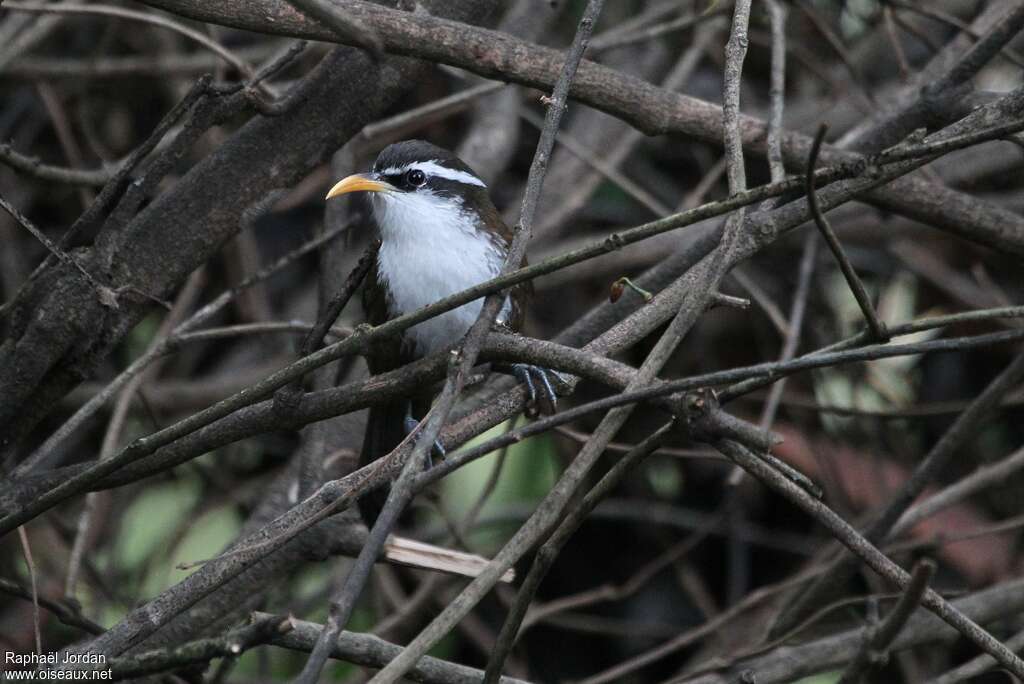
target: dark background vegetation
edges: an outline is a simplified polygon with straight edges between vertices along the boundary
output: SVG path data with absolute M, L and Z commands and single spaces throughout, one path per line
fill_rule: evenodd
M 515 224 L 558 59 L 512 52 L 475 70 L 510 83 L 427 109 L 421 107 L 486 83 L 466 67 L 475 44 L 446 45 L 427 32 L 396 37 L 358 19 L 327 29 L 282 1 L 0 3 L 0 198 L 25 216 L 0 211 L 0 458 L 0 514 L 30 513 L 0 539 L 0 645 L 22 653 L 67 647 L 118 658 L 119 677 L 137 677 L 140 653 L 163 659 L 145 675 L 160 681 L 289 681 L 300 672 L 315 639 L 281 634 L 281 615 L 321 624 L 366 533 L 349 510 L 319 523 L 194 603 L 183 581 L 205 560 L 268 525 L 320 486 L 352 471 L 362 438 L 363 412 L 336 408 L 314 418 L 267 411 L 232 433 L 190 446 L 182 435 L 156 453 L 182 458 L 114 469 L 36 512 L 28 506 L 104 458 L 249 386 L 296 359 L 304 335 L 369 243 L 359 200 L 324 207 L 329 183 L 368 166 L 383 145 L 416 136 L 457 151 L 486 179 L 498 208 Z M 836 681 L 901 592 L 862 564 L 833 573 L 807 609 L 783 629 L 777 623 L 837 551 L 822 520 L 752 477 L 737 479 L 720 443 L 695 429 L 672 432 L 619 482 L 566 544 L 540 587 L 503 672 L 529 681 Z M 779 396 L 762 386 L 727 403 L 730 414 L 781 436 L 772 453 L 820 485 L 825 503 L 858 529 L 865 529 L 942 439 L 956 440 L 924 491 L 950 495 L 950 504 L 905 531 L 871 540 L 908 571 L 920 558 L 935 560 L 930 586 L 947 598 L 975 598 L 984 609 L 969 614 L 998 639 L 1021 648 L 1022 417 L 1019 372 L 963 427 L 953 423 L 1019 353 L 1019 336 L 1006 341 L 805 370 L 790 378 Z M 742 113 L 765 122 L 771 117 L 772 5 L 786 11 L 784 129 L 804 136 L 784 143 L 785 173 L 803 174 L 811 136 L 825 122 L 833 148 L 868 154 L 941 130 L 982 107 L 1017 97 L 981 128 L 1020 119 L 1024 48 L 1015 1 L 780 0 L 752 3 L 741 95 Z M 587 80 L 568 105 L 527 248 L 534 264 L 633 226 L 730 196 L 719 115 L 733 2 L 613 0 L 604 7 L 586 58 L 661 88 L 635 100 L 618 83 L 605 92 Z M 646 306 L 632 288 L 609 303 L 612 282 L 629 276 L 669 302 L 670 313 L 627 330 L 626 343 L 596 351 L 637 369 L 654 347 L 676 309 L 715 291 L 750 301 L 748 309 L 718 304 L 703 313 L 656 376 L 673 379 L 766 362 L 815 350 L 863 331 L 865 319 L 832 253 L 809 221 L 757 246 L 720 280 L 678 281 L 708 251 L 724 216 L 681 228 L 537 278 L 525 334 L 577 348 Z M 1015 306 L 1024 298 L 1024 145 L 1016 132 L 952 152 L 911 173 L 913 183 L 865 193 L 827 213 L 881 320 L 891 326 L 928 316 Z M 527 519 L 602 420 L 595 412 L 490 454 L 418 495 L 398 527 L 399 535 L 492 558 Z M 457 596 L 466 579 L 381 562 L 376 567 L 347 627 L 405 645 Z M 865 676 L 875 682 L 1006 682 L 1006 672 L 954 669 L 980 655 L 977 645 L 918 610 Z M 426 2 L 433 13 L 562 50 L 572 42 L 584 2 Z M 430 654 L 484 669 L 517 588 L 500 583 Z M 117 377 L 202 307 L 288 254 L 291 263 L 242 290 L 198 327 L 221 332 L 178 341 L 65 435 L 57 431 Z M 523 397 L 510 382 L 492 379 L 468 388 L 450 419 L 470 427 L 449 434 L 448 449 L 527 424 L 521 415 L 492 429 L 479 412 L 496 396 Z M 667 421 L 663 408 L 641 402 L 578 490 L 580 496 L 627 451 Z M 1019 330 L 1020 309 L 924 330 L 897 342 L 928 342 Z M 359 382 L 367 371 L 357 353 L 307 375 L 306 391 Z M 963 83 L 929 92 L 983 37 L 1008 32 Z M 772 182 L 762 134 L 745 139 L 747 188 Z M 324 670 L 323 681 L 363 682 L 376 670 L 342 652 Z M 559 404 L 562 410 L 621 391 L 590 376 Z M 1005 467 L 962 496 L 944 490 L 998 462 Z M 341 339 L 363 319 L 353 302 L 326 341 Z M 140 609 L 161 612 L 162 627 L 137 639 Z M 654 95 L 668 91 L 695 97 L 673 109 Z M 515 565 L 520 582 L 532 564 L 529 552 Z M 463 681 L 446 669 L 432 681 Z M 318 250 L 296 251 L 327 234 Z

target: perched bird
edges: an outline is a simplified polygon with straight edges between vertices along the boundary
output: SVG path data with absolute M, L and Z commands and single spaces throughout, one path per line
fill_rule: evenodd
M 327 199 L 354 192 L 367 192 L 381 245 L 365 285 L 363 300 L 368 322 L 375 325 L 416 310 L 498 275 L 510 249 L 512 234 L 492 202 L 485 183 L 455 154 L 425 141 L 411 140 L 392 144 L 380 152 L 370 173 L 348 176 L 334 185 L 327 194 Z M 457 344 L 476 320 L 483 306 L 481 298 L 406 329 L 402 338 L 376 347 L 368 359 L 371 373 L 381 373 Z M 417 419 L 427 412 L 434 392 L 428 390 L 397 404 L 371 408 L 360 460 L 362 466 L 390 452 L 417 424 Z M 495 321 L 497 325 L 512 331 L 519 331 L 530 290 L 528 283 L 512 288 Z M 523 363 L 506 368 L 526 385 L 533 404 L 537 399 L 537 385 L 552 404 L 555 396 L 545 369 Z M 362 496 L 359 509 L 369 525 L 377 518 L 387 490 Z

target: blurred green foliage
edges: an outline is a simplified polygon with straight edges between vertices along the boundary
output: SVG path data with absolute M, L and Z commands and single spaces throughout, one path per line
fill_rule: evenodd
M 479 519 L 498 514 L 507 505 L 540 501 L 557 479 L 559 469 L 555 445 L 550 435 L 541 435 L 510 446 L 495 487 L 480 512 Z M 443 504 L 447 515 L 457 521 L 462 519 L 480 497 L 500 457 L 500 452 L 494 452 L 456 471 L 444 479 L 441 486 Z M 487 527 L 471 534 L 469 540 L 475 546 L 474 551 L 487 554 L 496 550 L 514 531 L 516 525 L 504 524 Z M 503 433 L 512 427 L 509 422 L 495 427 L 468 444 L 467 448 Z

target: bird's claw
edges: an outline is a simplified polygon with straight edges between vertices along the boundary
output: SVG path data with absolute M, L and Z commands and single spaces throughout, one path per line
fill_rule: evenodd
M 550 405 L 552 413 L 556 409 L 557 395 L 551 383 L 550 375 L 554 375 L 559 381 L 564 382 L 564 378 L 556 371 L 531 364 L 516 363 L 511 365 L 511 373 L 526 386 L 528 394 L 528 406 L 537 406 L 538 392 L 534 377 L 540 381 L 540 387 L 544 398 Z
M 435 455 L 442 460 L 446 457 L 446 450 L 440 441 L 435 438 L 431 449 L 428 455 L 428 459 L 427 468 L 432 468 L 435 464 Z M 406 415 L 404 419 L 404 428 L 407 435 L 412 434 L 418 429 L 420 422 L 410 415 Z M 413 440 L 418 440 L 418 435 L 414 435 Z

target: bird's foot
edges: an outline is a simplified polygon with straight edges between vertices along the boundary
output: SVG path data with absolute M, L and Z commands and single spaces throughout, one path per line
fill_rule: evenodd
M 435 464 L 435 456 L 442 461 L 446 456 L 446 450 L 440 441 L 435 438 L 432 448 L 428 453 L 427 469 L 432 468 Z M 418 430 L 420 422 L 412 417 L 411 413 L 407 413 L 404 419 L 404 427 L 406 435 L 412 434 Z M 413 435 L 413 441 L 418 440 L 418 435 Z
M 559 382 L 565 382 L 565 378 L 556 371 L 531 364 L 515 363 L 509 367 L 510 373 L 526 386 L 528 397 L 527 407 L 529 415 L 537 415 L 538 399 L 542 398 L 546 402 L 545 413 L 552 414 L 557 411 L 557 395 L 551 381 L 552 376 Z

